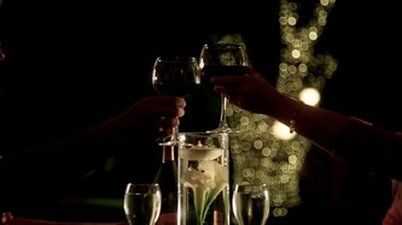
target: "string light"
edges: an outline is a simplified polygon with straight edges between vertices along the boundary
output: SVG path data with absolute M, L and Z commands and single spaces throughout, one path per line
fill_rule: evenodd
M 234 182 L 244 181 L 262 183 L 267 183 L 270 190 L 272 210 L 272 215 L 276 217 L 287 216 L 288 208 L 300 204 L 298 173 L 303 165 L 305 155 L 311 147 L 311 143 L 303 137 L 294 133 L 290 134 L 288 126 L 285 137 L 277 134 L 276 129 L 286 125 L 281 125 L 272 118 L 264 115 L 254 114 L 240 109 L 233 105 L 229 104 L 229 124 L 242 132 L 238 135 L 231 137 L 230 141 L 232 158 L 234 166 Z M 336 0 L 318 0 L 314 15 L 306 26 L 299 25 L 298 3 L 285 0 L 280 0 L 280 7 L 279 20 L 281 31 L 281 39 L 283 46 L 281 53 L 281 62 L 279 66 L 279 72 L 276 86 L 279 91 L 295 99 L 300 98 L 308 104 L 318 106 L 320 99 L 320 94 L 324 87 L 326 79 L 330 79 L 337 67 L 337 62 L 329 55 L 314 54 L 314 46 L 322 33 L 327 23 L 327 18 Z M 222 42 L 244 44 L 240 35 L 229 35 L 223 38 Z

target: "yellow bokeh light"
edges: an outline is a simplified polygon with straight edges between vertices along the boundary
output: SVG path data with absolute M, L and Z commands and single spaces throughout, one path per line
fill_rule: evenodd
M 287 215 L 287 209 L 302 203 L 299 194 L 299 178 L 298 174 L 304 161 L 305 154 L 309 151 L 311 144 L 307 139 L 295 133 L 290 133 L 290 128 L 270 117 L 257 117 L 247 112 L 241 111 L 233 107 L 233 113 L 229 118 L 230 124 L 243 132 L 230 140 L 231 144 L 233 159 L 236 165 L 234 175 L 236 181 L 261 182 L 267 183 L 270 188 L 271 204 L 273 208 L 272 215 L 281 217 Z M 281 0 L 280 12 L 278 17 L 281 31 L 281 41 L 284 46 L 281 50 L 281 62 L 278 67 L 278 73 L 277 90 L 294 98 L 299 98 L 299 94 L 307 87 L 314 88 L 318 92 L 324 88 L 326 79 L 329 79 L 337 68 L 337 61 L 327 54 L 315 54 L 315 44 L 322 34 L 335 0 L 318 0 L 313 16 L 307 24 L 298 26 L 298 18 L 303 16 L 298 10 L 302 3 L 286 0 Z M 312 95 L 307 91 L 307 97 L 301 97 L 306 104 L 318 105 L 320 95 Z
M 297 21 L 296 18 L 291 16 L 290 18 L 289 16 L 287 23 L 288 21 L 288 24 L 292 26 L 296 25 Z
M 286 35 L 286 41 L 291 43 L 292 42 L 296 39 L 294 38 L 293 34 L 290 33 Z
M 271 149 L 267 147 L 264 147 L 262 150 L 262 155 L 266 157 L 268 157 L 271 153 Z
M 313 31 L 312 30 L 309 34 L 309 39 L 311 40 L 315 40 L 319 37 L 318 36 L 317 32 Z
M 296 132 L 290 133 L 290 128 L 284 124 L 278 121 L 275 121 L 272 127 L 272 132 L 273 136 L 279 139 L 284 140 L 289 140 L 295 137 L 296 136 Z
M 329 4 L 329 0 L 320 0 L 320 4 L 324 6 L 330 5 Z
M 318 24 L 322 26 L 325 26 L 326 24 L 326 17 L 320 17 L 318 20 Z
M 260 140 L 256 140 L 254 143 L 254 145 L 253 145 L 255 149 L 261 149 L 262 148 L 264 143 Z
M 288 162 L 291 164 L 296 164 L 297 160 L 297 156 L 293 155 L 292 155 L 288 157 Z
M 293 45 L 295 48 L 300 48 L 302 44 L 302 41 L 299 39 L 295 39 Z
M 280 63 L 279 67 L 280 71 L 287 71 L 288 67 L 289 66 L 285 63 Z
M 288 5 L 290 10 L 295 11 L 297 8 L 297 4 L 293 2 L 290 2 L 292 3 L 288 3 L 290 4 Z
M 301 56 L 301 52 L 299 50 L 295 49 L 292 51 L 292 57 L 296 59 L 297 59 Z
M 319 103 L 320 99 L 320 95 L 319 91 L 315 88 L 305 88 L 300 92 L 299 97 L 299 99 L 304 103 L 311 106 L 315 106 Z
M 248 117 L 244 116 L 242 118 L 241 116 L 240 123 L 244 125 L 250 124 L 249 123 L 250 121 Z
M 300 72 L 305 73 L 307 72 L 308 68 L 306 64 L 302 63 L 300 64 L 299 64 L 298 68 Z
M 288 67 L 288 72 L 291 74 L 296 74 L 297 72 L 297 67 L 293 65 L 292 65 Z
M 281 25 L 286 25 L 287 24 L 287 20 L 286 17 L 283 16 L 279 18 L 279 21 Z

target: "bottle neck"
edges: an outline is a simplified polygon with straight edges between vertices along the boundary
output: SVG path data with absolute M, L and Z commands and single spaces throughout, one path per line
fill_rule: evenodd
M 174 152 L 175 146 L 173 145 L 169 145 L 171 146 L 163 146 L 162 163 L 164 163 L 168 161 L 175 161 L 175 157 Z

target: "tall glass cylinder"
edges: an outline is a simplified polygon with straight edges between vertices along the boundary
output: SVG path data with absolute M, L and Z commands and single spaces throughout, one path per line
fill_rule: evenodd
M 229 166 L 228 135 L 224 133 L 188 132 L 179 134 L 180 145 L 179 150 L 179 175 L 178 179 L 179 187 L 178 219 L 179 225 L 230 225 L 230 209 L 229 186 Z

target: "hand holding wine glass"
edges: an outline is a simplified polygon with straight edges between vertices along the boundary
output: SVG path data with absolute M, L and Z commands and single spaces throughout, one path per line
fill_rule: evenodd
M 154 88 L 159 94 L 164 95 L 173 95 L 183 97 L 192 93 L 201 82 L 200 71 L 197 59 L 193 57 L 158 57 L 155 61 L 153 68 L 152 77 L 152 83 Z M 176 126 L 173 131 L 170 141 L 160 144 L 165 145 L 170 145 L 178 143 L 178 126 Z
M 261 184 L 257 185 L 251 184 L 235 184 L 232 200 L 233 213 L 239 225 L 265 225 L 268 218 L 270 209 L 269 198 L 269 194 L 268 189 L 266 184 Z
M 248 59 L 247 54 L 245 50 L 241 45 L 233 44 L 205 44 L 201 50 L 200 61 L 200 67 L 202 71 L 202 76 L 205 83 L 209 83 L 210 78 L 214 76 L 223 76 L 244 75 L 247 73 Z M 236 133 L 236 131 L 232 130 L 229 126 L 227 122 L 226 110 L 227 106 L 227 99 L 225 95 L 221 95 L 221 113 L 220 118 L 219 127 L 211 132 L 219 132 Z
M 139 184 L 129 183 L 126 188 L 124 199 L 124 210 L 128 221 L 130 225 L 155 225 L 159 217 L 161 208 L 161 191 L 159 186 L 157 183 L 151 184 Z

